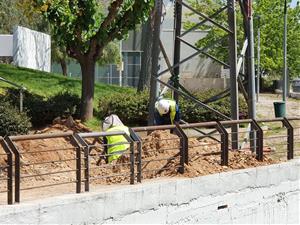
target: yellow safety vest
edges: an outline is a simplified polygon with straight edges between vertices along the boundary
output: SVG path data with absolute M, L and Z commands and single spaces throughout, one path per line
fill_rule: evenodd
M 170 116 L 171 124 L 174 124 L 174 121 L 176 113 L 176 101 L 171 99 L 165 99 L 163 100 L 167 100 L 170 105 Z M 160 115 L 162 116 L 161 113 Z
M 113 155 L 109 155 L 108 160 L 109 163 L 113 161 L 113 160 L 117 160 L 122 154 L 124 152 L 129 148 L 129 144 L 122 144 L 118 145 L 116 144 L 121 143 L 128 142 L 126 138 L 122 135 L 114 135 L 112 136 L 107 136 L 108 148 L 108 154 L 112 154 Z M 124 131 L 127 135 L 131 135 L 130 134 L 128 127 L 124 126 L 117 126 L 110 128 L 106 131 L 109 132 Z M 108 146 L 111 145 L 113 146 Z

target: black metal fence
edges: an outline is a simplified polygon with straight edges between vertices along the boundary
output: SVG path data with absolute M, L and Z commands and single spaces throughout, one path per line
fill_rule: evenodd
M 240 128 L 238 135 L 240 139 L 238 151 L 249 151 L 255 154 L 258 161 L 263 161 L 265 153 L 280 160 L 284 158 L 289 160 L 300 154 L 300 118 L 278 118 L 270 120 L 248 120 L 212 122 L 130 128 L 130 136 L 123 132 L 76 133 L 70 132 L 50 134 L 43 134 L 0 137 L 0 196 L 0 203 L 12 204 L 21 201 L 21 192 L 31 192 L 35 189 L 42 189 L 47 191 L 49 187 L 56 187 L 66 185 L 72 185 L 76 187 L 67 186 L 67 190 L 72 190 L 78 193 L 89 190 L 91 185 L 121 183 L 133 183 L 159 176 L 164 173 L 184 174 L 186 167 L 196 159 L 213 155 L 219 155 L 218 165 L 226 166 L 230 164 L 230 152 L 233 152 L 231 136 L 235 134 L 231 133 L 231 126 L 238 124 Z M 112 156 L 105 150 L 112 145 L 105 142 L 104 138 L 116 135 L 125 136 L 126 142 L 117 144 L 128 146 L 127 150 L 123 152 L 120 158 L 112 163 L 107 163 L 107 157 Z M 164 131 L 168 135 L 162 136 L 156 131 Z M 60 189 L 55 189 L 54 194 L 58 193 Z

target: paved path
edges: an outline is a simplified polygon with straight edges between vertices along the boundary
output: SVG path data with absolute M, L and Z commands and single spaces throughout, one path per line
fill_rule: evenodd
M 273 102 L 280 101 L 282 100 L 282 96 L 277 94 L 260 94 L 259 99 L 259 101 L 257 105 L 257 117 L 260 118 L 274 118 L 275 116 Z M 287 102 L 287 117 L 300 117 L 300 100 L 293 99 L 288 97 Z

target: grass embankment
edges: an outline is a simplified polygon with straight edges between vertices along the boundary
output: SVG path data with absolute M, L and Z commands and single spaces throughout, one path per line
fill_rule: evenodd
M 81 95 L 81 80 L 76 78 L 64 77 L 63 75 L 45 72 L 29 69 L 16 67 L 11 65 L 0 64 L 0 77 L 1 77 L 17 84 L 26 88 L 30 92 L 42 96 L 46 98 L 62 92 L 69 91 L 67 92 L 73 93 L 79 96 Z M 126 93 L 136 91 L 132 88 L 127 88 L 99 83 L 95 83 L 95 91 L 94 106 L 96 110 L 98 103 L 99 96 L 103 96 L 118 92 L 119 93 Z M 89 127 L 93 129 L 97 127 L 99 119 L 95 118 L 86 123 Z M 5 87 L 11 87 L 11 85 L 0 81 L 0 93 L 3 93 Z

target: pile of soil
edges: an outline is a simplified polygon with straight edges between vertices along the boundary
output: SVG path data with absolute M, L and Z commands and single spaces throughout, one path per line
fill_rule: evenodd
M 147 136 L 143 137 L 143 142 L 141 158 L 142 158 L 142 179 L 150 179 L 160 177 L 172 177 L 177 176 L 194 177 L 236 169 L 240 169 L 278 163 L 265 155 L 263 162 L 258 162 L 250 151 L 235 151 L 229 153 L 229 166 L 220 166 L 221 157 L 220 154 L 220 144 L 210 139 L 206 139 L 198 140 L 194 138 L 189 139 L 189 164 L 185 166 L 185 173 L 181 175 L 178 171 L 180 164 L 180 140 L 177 135 L 172 134 L 168 131 L 155 131 Z M 75 146 L 71 144 L 69 138 L 57 138 L 53 139 L 47 139 L 23 141 L 15 142 L 22 154 L 21 161 L 21 176 L 41 175 L 40 176 L 23 178 L 21 185 L 24 188 L 34 185 L 35 186 L 57 183 L 75 181 L 76 177 L 75 171 L 76 165 L 76 155 Z M 100 157 L 103 151 L 103 147 L 100 147 L 101 141 L 97 140 L 88 140 L 98 147 L 90 151 L 90 179 L 92 184 L 104 184 L 129 183 L 130 165 L 129 154 L 125 154 L 112 165 L 105 162 L 105 159 Z M 74 129 L 61 124 L 56 124 L 42 131 L 45 132 L 69 131 Z M 56 172 L 57 174 L 42 176 L 41 174 Z M 136 164 L 138 157 L 137 152 L 135 156 Z M 84 179 L 84 171 L 82 170 L 82 179 Z M 46 164 L 39 164 L 42 162 L 49 162 Z M 137 163 L 135 169 L 135 174 L 137 171 Z M 70 171 L 66 173 L 60 173 L 63 171 Z M 51 152 L 44 152 L 51 149 Z M 84 165 L 82 161 L 82 169 Z M 116 176 L 121 174 L 123 176 Z
M 143 138 L 142 155 L 142 179 L 150 179 L 160 177 L 172 177 L 176 176 L 193 177 L 216 173 L 233 170 L 272 164 L 279 162 L 271 159 L 268 155 L 264 155 L 264 161 L 262 162 L 257 161 L 254 154 L 249 150 L 237 151 L 229 151 L 229 162 L 228 166 L 221 166 L 220 144 L 213 140 L 207 139 L 198 140 L 194 138 L 189 139 L 189 161 L 188 165 L 185 165 L 185 170 L 184 174 L 179 174 L 178 169 L 180 166 L 180 157 L 179 152 L 180 142 L 179 137 L 167 131 L 155 131 Z M 127 165 L 113 166 L 113 168 L 97 169 L 92 172 L 92 176 L 103 177 L 120 174 L 127 174 L 127 176 L 116 176 L 97 180 L 96 183 L 109 184 L 125 182 L 129 182 L 130 167 L 125 163 L 129 163 L 129 156 L 126 156 L 117 161 L 116 164 L 125 164 Z M 99 166 L 108 166 L 103 159 Z M 135 172 L 137 172 L 136 167 L 135 168 Z
M 38 130 L 37 129 L 34 133 L 36 134 L 45 133 L 52 133 L 63 132 L 72 131 L 77 133 L 82 132 L 92 132 L 92 130 L 87 127 L 83 124 L 82 124 L 80 120 L 74 120 L 71 116 L 66 119 L 61 119 L 63 118 L 58 117 L 53 120 L 53 124 L 46 127 L 42 129 Z

